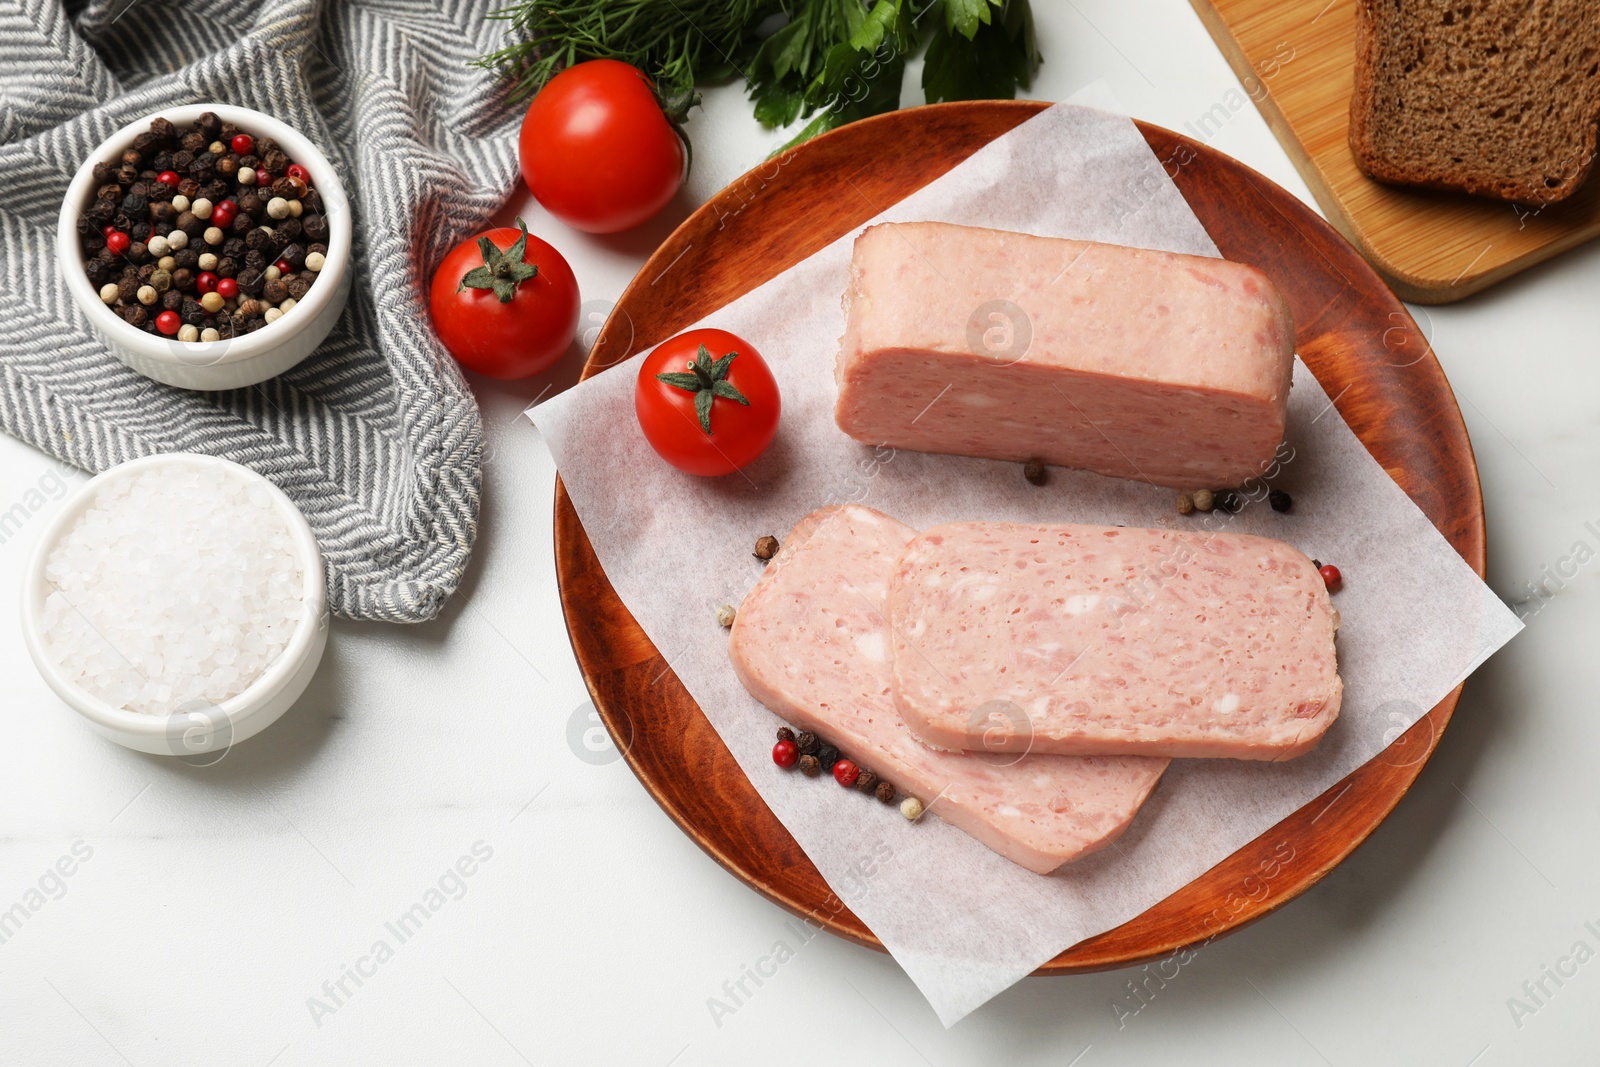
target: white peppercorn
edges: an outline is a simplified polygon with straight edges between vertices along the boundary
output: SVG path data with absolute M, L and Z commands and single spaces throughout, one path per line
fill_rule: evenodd
M 159 235 L 153 235 L 146 244 L 148 253 L 158 260 L 168 255 L 170 251 L 170 246 L 165 236 Z
M 172 198 L 171 203 L 174 210 L 179 213 L 191 209 L 191 203 L 189 198 L 181 194 L 177 194 Z
M 278 308 L 268 308 L 263 316 L 264 321 L 270 324 L 276 321 L 283 315 L 282 311 Z
M 99 291 L 100 299 L 106 304 L 110 305 L 115 303 L 119 294 L 119 286 L 115 283 L 105 283 Z
M 242 186 L 253 186 L 256 181 L 256 172 L 253 168 L 247 167 L 240 167 L 236 175 L 237 182 Z
M 197 265 L 200 270 L 207 271 L 214 271 L 218 263 L 218 257 L 213 253 L 209 251 L 201 254 L 198 258 Z
M 148 306 L 153 305 L 159 298 L 159 292 L 151 285 L 146 284 L 140 287 L 136 293 L 136 297 L 141 304 Z
M 731 627 L 736 617 L 736 611 L 731 605 L 723 604 L 716 610 L 716 619 L 719 625 L 725 628 Z
M 162 255 L 157 263 L 158 269 L 170 272 L 176 269 L 176 259 L 171 255 Z
M 197 218 L 204 219 L 209 219 L 213 212 L 213 205 L 210 200 L 202 197 L 194 200 L 189 209 Z
M 207 327 L 200 332 L 199 339 L 203 342 L 214 342 L 220 339 L 220 334 L 215 328 Z
M 900 808 L 902 815 L 908 820 L 914 821 L 924 813 L 924 806 L 916 797 L 908 796 L 902 801 Z
M 167 235 L 169 247 L 174 250 L 181 250 L 189 245 L 189 238 L 186 232 L 180 229 L 174 229 L 171 233 Z
M 304 208 L 303 203 L 299 200 L 289 200 L 288 205 L 289 213 L 290 217 L 298 218 L 302 215 Z
M 227 154 L 228 148 L 220 141 L 213 141 L 208 147 L 208 151 L 215 156 L 221 156 Z
M 214 314 L 222 310 L 226 299 L 219 293 L 213 291 L 200 296 L 200 305 L 207 313 Z
M 186 324 L 181 326 L 176 336 L 179 341 L 186 342 L 193 342 L 199 340 L 200 332 L 196 326 L 190 324 Z
M 292 297 L 284 300 L 278 305 L 278 309 L 281 313 L 286 314 L 293 309 L 297 305 L 297 301 Z
M 325 266 L 325 257 L 322 253 L 314 252 L 309 254 L 305 257 L 304 264 L 305 268 L 312 272 L 319 272 Z
M 265 281 L 275 281 L 280 277 L 281 273 L 274 263 L 266 267 L 263 272 L 263 277 Z
M 221 245 L 225 238 L 224 232 L 220 227 L 213 226 L 207 228 L 204 232 L 203 236 L 204 240 L 207 245 L 216 246 Z
M 289 214 L 288 201 L 281 197 L 273 197 L 268 202 L 266 209 L 268 215 L 275 220 L 281 220 L 287 218 Z

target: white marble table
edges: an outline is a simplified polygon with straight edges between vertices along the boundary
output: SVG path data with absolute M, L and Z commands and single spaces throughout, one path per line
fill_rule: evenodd
M 784 914 L 715 866 L 654 805 L 596 729 L 559 614 L 550 539 L 553 464 L 521 410 L 576 378 L 578 351 L 546 376 L 512 386 L 475 380 L 490 443 L 481 541 L 468 581 L 437 622 L 414 628 L 338 623 L 314 688 L 283 720 L 209 769 L 131 753 L 95 736 L 47 691 L 26 658 L 12 608 L 0 611 L 0 915 L 21 902 L 27 917 L 0 928 L 0 1064 L 438 1064 L 961 1063 L 1494 1064 L 1592 1062 L 1600 1035 L 1600 801 L 1595 798 L 1600 720 L 1593 712 L 1600 636 L 1600 534 L 1600 478 L 1590 466 L 1600 446 L 1600 245 L 1590 245 L 1455 307 L 1416 310 L 1456 389 L 1478 455 L 1489 518 L 1490 584 L 1513 604 L 1550 579 L 1526 630 L 1469 682 L 1454 724 L 1408 799 L 1361 849 L 1315 888 L 1268 920 L 1213 945 L 1135 1001 L 1128 972 L 1023 982 L 947 1032 L 891 960 L 822 935 L 800 946 Z M 1238 90 L 1235 78 L 1183 0 L 1035 0 L 1045 64 L 1033 95 L 1054 100 L 1102 78 L 1133 115 L 1182 131 Z M 572 233 L 524 199 L 507 207 L 567 253 L 587 298 L 603 309 L 674 222 L 778 143 L 756 126 L 737 86 L 712 90 L 691 124 L 697 171 L 667 216 L 633 234 L 600 240 Z M 0 514 L 20 503 L 28 519 L 0 530 L 0 600 L 13 604 L 25 555 L 69 476 L 31 448 L 0 439 Z M 1303 184 L 1256 112 L 1248 105 L 1208 128 L 1209 141 L 1309 200 Z M 710 1006 L 780 939 L 795 953 L 730 1013 Z M 441 885 L 444 902 L 398 937 L 387 928 Z

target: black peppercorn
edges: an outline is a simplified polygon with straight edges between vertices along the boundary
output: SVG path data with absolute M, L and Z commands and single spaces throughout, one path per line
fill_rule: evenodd
M 227 232 L 241 241 L 256 224 L 255 220 L 244 214 L 239 212 L 228 226 Z
M 237 124 L 230 121 L 223 121 L 216 138 L 226 142 L 231 141 L 232 137 L 241 131 Z
M 124 163 L 118 168 L 117 177 L 118 182 L 125 185 L 132 184 L 138 177 L 138 168 L 132 164 Z
M 247 249 L 258 251 L 270 258 L 276 251 L 276 246 L 271 235 L 265 230 L 259 227 L 251 230 L 245 238 Z
M 120 262 L 119 258 L 107 248 L 101 247 L 95 254 L 95 258 L 102 262 L 109 268 L 113 268 Z
M 874 792 L 879 780 L 875 773 L 863 769 L 856 779 L 855 788 L 859 791 L 869 795 Z
M 175 262 L 175 267 L 186 268 L 192 271 L 197 269 L 199 252 L 191 247 L 186 247 L 172 254 Z
M 780 726 L 777 731 L 777 739 L 780 741 L 788 741 L 793 742 L 797 738 L 794 732 L 789 726 Z
M 138 304 L 134 304 L 120 309 L 123 319 L 130 324 L 140 328 L 148 321 L 148 313 L 144 307 Z
M 160 296 L 163 310 L 179 311 L 184 303 L 185 297 L 178 289 L 170 288 Z
M 125 276 L 118 281 L 118 299 L 124 303 L 131 303 L 135 301 L 138 284 L 136 276 Z
M 199 195 L 200 187 L 200 183 L 191 178 L 183 178 L 177 188 L 177 193 L 186 197 L 192 202 Z
M 150 263 L 146 263 L 139 267 L 136 276 L 142 283 L 149 283 L 154 274 L 157 269 L 155 265 Z
M 208 141 L 216 140 L 221 132 L 223 124 L 221 119 L 216 113 L 208 111 L 198 116 L 196 123 L 201 134 Z M 176 136 L 176 130 L 169 121 L 166 125 L 172 130 L 166 136 Z M 164 122 L 167 120 L 156 120 Z
M 297 242 L 303 236 L 303 228 L 301 220 L 294 217 L 290 217 L 277 223 L 275 227 L 275 233 L 279 240 L 285 242 Z
M 264 279 L 260 268 L 255 266 L 248 265 L 238 274 L 237 279 L 240 291 L 252 297 L 261 295 L 264 283 Z M 249 253 L 254 256 L 259 253 Z
M 287 263 L 292 271 L 298 271 L 303 268 L 306 253 L 303 246 L 297 243 L 290 243 L 279 253 L 279 259 Z
M 1241 496 L 1233 490 L 1218 490 L 1213 495 L 1215 508 L 1229 514 L 1236 513 L 1243 509 L 1244 502 Z
M 815 778 L 819 776 L 821 772 L 821 767 L 819 761 L 815 756 L 807 754 L 800 757 L 798 761 L 798 766 L 802 773 L 809 777 Z
M 897 791 L 893 785 L 886 781 L 879 781 L 875 789 L 874 794 L 879 801 L 886 804 L 892 804 L 896 797 Z
M 239 193 L 237 201 L 241 215 L 247 215 L 254 219 L 259 219 L 265 212 L 265 204 L 255 191 L 247 188 Z
M 112 182 L 100 186 L 96 191 L 96 199 L 108 200 L 114 203 L 119 204 L 124 194 L 121 185 Z
M 823 743 L 819 748 L 817 755 L 817 759 L 824 769 L 831 771 L 834 765 L 840 758 L 840 754 L 837 748 L 830 744 Z
M 173 169 L 181 175 L 188 173 L 195 157 L 195 151 L 204 147 L 204 141 L 193 134 L 185 135 L 183 149 L 173 154 Z M 191 138 L 195 140 L 194 147 L 190 147 Z
M 262 293 L 263 298 L 273 305 L 279 304 L 289 297 L 287 287 L 281 279 L 274 279 L 265 282 Z
M 172 273 L 172 285 L 174 289 L 181 290 L 186 292 L 194 289 L 196 281 L 196 274 L 191 268 L 179 266 Z
M 152 160 L 152 166 L 159 171 L 168 171 L 172 169 L 172 152 L 164 150 L 157 153 Z
M 246 333 L 253 333 L 263 328 L 268 325 L 263 318 L 255 318 L 250 320 Z
M 178 215 L 174 223 L 175 228 L 183 231 L 192 238 L 201 236 L 206 228 L 206 221 L 198 218 L 191 210 L 186 210 Z
M 231 179 L 235 177 L 239 168 L 237 156 L 230 153 L 217 161 L 216 166 L 216 173 L 226 179 Z
M 220 180 L 213 178 L 208 181 L 203 181 L 198 194 L 216 203 L 228 198 L 230 191 L 228 184 Z
M 758 539 L 753 552 L 754 557 L 763 561 L 770 561 L 777 553 L 780 546 L 778 540 L 769 534 Z
M 137 135 L 132 142 L 132 148 L 142 156 L 159 147 L 161 139 L 158 135 L 151 131 L 146 131 Z
M 201 173 L 210 171 L 214 168 L 218 158 L 208 151 L 201 151 L 195 155 L 190 165 L 190 171 L 198 177 Z
M 303 236 L 308 240 L 315 242 L 326 242 L 329 237 L 329 225 L 325 217 L 318 215 L 302 216 L 301 220 Z
M 93 173 L 96 182 L 105 185 L 117 182 L 117 168 L 107 163 L 99 162 L 94 165 Z
M 222 277 L 235 278 L 239 272 L 239 261 L 230 256 L 223 256 L 219 260 L 215 269 L 215 273 Z
M 307 254 L 308 256 L 314 253 L 326 256 L 328 249 L 327 244 L 317 243 L 313 243 L 307 247 Z
M 305 211 L 315 213 L 322 213 L 324 209 L 320 193 L 315 188 L 311 188 L 302 199 Z
M 86 265 L 86 273 L 89 280 L 97 289 L 105 283 L 107 277 L 108 269 L 104 263 L 96 259 L 91 259 Z
M 801 753 L 807 755 L 815 755 L 821 745 L 815 734 L 809 731 L 802 731 L 796 735 L 796 744 Z
M 170 202 L 155 202 L 150 205 L 149 210 L 151 218 L 156 225 L 170 227 L 175 220 L 178 214 Z
M 230 237 L 225 240 L 222 246 L 222 255 L 237 259 L 243 257 L 246 253 L 247 246 L 243 237 Z
M 141 152 L 131 147 L 122 153 L 121 160 L 124 167 L 132 166 L 137 169 L 143 163 L 143 157 Z
M 179 313 L 181 321 L 185 324 L 199 326 L 206 318 L 204 310 L 198 301 L 190 299 L 184 301 Z
M 288 157 L 270 141 L 263 139 L 258 146 L 267 170 L 274 174 L 282 174 L 285 170 L 289 163 Z
M 148 221 L 139 220 L 132 222 L 127 232 L 135 243 L 147 243 L 153 232 L 153 228 Z
M 1274 489 L 1269 492 L 1268 500 L 1272 510 L 1282 513 L 1290 511 L 1292 505 L 1292 498 L 1288 493 L 1280 489 Z

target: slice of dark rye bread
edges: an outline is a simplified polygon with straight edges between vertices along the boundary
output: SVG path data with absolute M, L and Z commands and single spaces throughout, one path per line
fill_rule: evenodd
M 1567 198 L 1581 186 L 1594 164 L 1600 106 L 1600 1 L 1586 0 L 1358 0 L 1355 88 L 1351 103 L 1349 141 L 1357 163 L 1368 176 L 1380 181 L 1455 190 L 1542 206 Z

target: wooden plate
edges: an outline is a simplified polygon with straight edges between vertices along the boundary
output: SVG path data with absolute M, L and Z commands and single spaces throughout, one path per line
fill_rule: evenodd
M 1480 576 L 1485 563 L 1481 491 L 1465 427 L 1445 376 L 1404 307 L 1344 239 L 1295 198 L 1237 161 L 1164 129 L 1140 123 L 1138 127 L 1227 258 L 1255 265 L 1277 280 L 1294 309 L 1298 349 L 1361 440 Z M 659 342 L 804 258 L 938 176 L 986 143 L 1048 106 L 1035 101 L 954 103 L 904 110 L 845 126 L 755 170 L 717 195 L 682 224 L 639 271 L 596 340 L 585 377 L 645 346 Z M 882 949 L 875 937 L 837 898 L 760 797 L 660 654 L 621 603 L 598 562 L 560 481 L 554 506 L 556 560 L 564 612 L 575 653 L 600 715 L 639 780 L 681 828 L 721 865 L 776 903 L 852 941 Z M 1411 786 L 1457 704 L 1458 688 L 1385 752 L 1178 892 L 1126 924 L 1068 949 L 1041 969 L 1042 973 L 1069 973 L 1143 962 L 1252 922 L 1312 886 L 1371 832 Z
M 1330 220 L 1356 245 L 1403 298 L 1426 304 L 1447 303 L 1464 298 L 1600 234 L 1600 181 L 1592 178 L 1566 201 L 1545 206 L 1518 206 L 1488 198 L 1387 185 L 1367 178 L 1358 168 L 1348 142 L 1348 116 L 1354 81 L 1357 0 L 1190 0 L 1198 14 Z M 1197 114 L 1193 127 L 1206 137 L 1245 103 L 1238 93 Z

